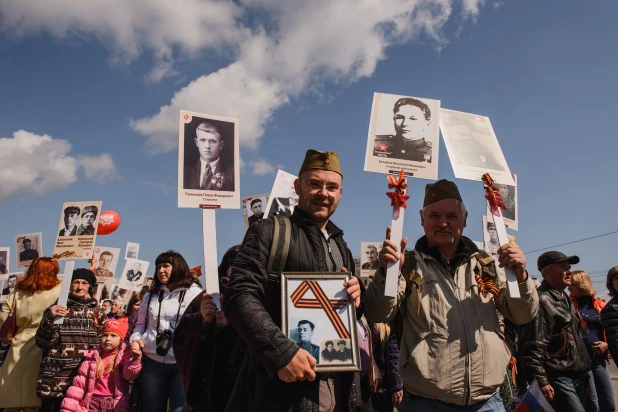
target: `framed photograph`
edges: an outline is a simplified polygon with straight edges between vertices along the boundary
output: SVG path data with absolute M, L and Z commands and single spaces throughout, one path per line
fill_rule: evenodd
M 517 178 L 517 174 L 511 174 L 516 185 L 512 186 L 511 185 L 495 184 L 500 190 L 503 201 L 506 207 L 506 210 L 501 210 L 504 223 L 507 228 L 516 231 L 518 230 L 518 199 Z M 487 216 L 492 214 L 488 207 Z
M 147 272 L 150 262 L 134 259 L 127 259 L 119 281 L 119 287 L 126 290 L 139 292 L 144 284 L 146 272 Z
M 457 178 L 480 181 L 484 173 L 489 173 L 493 180 L 497 183 L 514 186 L 515 184 L 506 161 L 488 117 L 445 109 L 441 109 L 440 126 L 447 151 L 453 168 L 454 173 Z
M 500 241 L 499 243 L 496 227 L 494 223 L 491 215 L 482 215 L 483 232 L 484 244 L 484 249 L 487 253 L 492 254 L 496 254 L 500 246 Z
M 364 169 L 366 171 L 390 174 L 398 173 L 403 169 L 409 176 L 428 179 L 437 180 L 438 176 L 439 121 L 440 100 L 381 93 L 374 93 L 368 136 Z
M 342 284 L 353 275 L 349 273 L 334 272 L 336 273 L 285 273 L 281 274 L 282 292 L 282 330 L 287 337 L 296 343 L 301 348 L 308 351 L 316 360 L 318 372 L 360 371 L 360 359 L 357 334 L 356 315 L 354 304 L 349 298 Z
M 67 252 L 71 255 L 61 257 L 60 260 L 90 260 L 93 256 L 99 218 L 102 202 L 100 201 L 90 201 L 88 202 L 65 202 L 62 207 L 60 222 L 58 226 L 58 234 L 53 253 L 59 255 Z
M 264 219 L 264 213 L 269 200 L 270 194 L 263 194 L 242 198 L 242 205 L 246 230 L 252 224 L 259 220 Z
M 10 248 L 0 248 L 0 275 L 3 274 L 7 274 L 9 270 L 10 250 Z
M 140 245 L 139 243 L 127 242 L 127 244 L 125 254 L 125 260 L 130 259 L 137 259 L 139 254 Z
M 42 248 L 42 233 L 35 233 L 31 234 L 21 235 L 16 236 L 16 242 L 15 244 L 16 248 L 17 268 L 28 268 L 33 260 L 43 255 Z
M 236 119 L 198 113 L 181 110 L 179 125 L 179 157 L 178 180 L 178 207 L 195 208 L 228 208 L 237 209 L 240 205 L 240 192 L 239 123 Z
M 277 215 L 287 217 L 291 216 L 296 205 L 298 204 L 299 198 L 295 191 L 294 182 L 298 177 L 282 170 L 278 170 L 274 184 L 270 194 L 266 208 L 267 212 L 265 218 L 268 218 L 274 215 Z
M 120 259 L 120 255 L 121 251 L 120 248 L 113 248 L 96 246 L 94 252 L 96 258 L 97 264 L 96 268 L 93 271 L 96 277 L 97 283 L 104 283 L 109 279 L 115 277 L 116 270 L 118 262 Z
M 381 250 L 382 246 L 382 242 L 361 242 L 361 269 L 360 274 L 362 278 L 373 278 L 375 271 L 379 268 L 380 264 L 378 257 L 378 255 Z

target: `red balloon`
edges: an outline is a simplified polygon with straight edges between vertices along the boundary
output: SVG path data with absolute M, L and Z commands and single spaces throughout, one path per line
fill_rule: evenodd
M 121 220 L 119 215 L 114 211 L 105 211 L 100 214 L 97 232 L 98 235 L 107 235 L 112 233 L 119 227 Z

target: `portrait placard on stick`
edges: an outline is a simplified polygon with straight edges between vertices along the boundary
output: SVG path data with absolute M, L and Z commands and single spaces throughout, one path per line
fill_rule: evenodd
M 135 259 L 127 259 L 119 281 L 119 288 L 126 290 L 139 292 L 143 286 L 148 268 L 150 263 L 149 262 Z
M 361 277 L 369 278 L 373 278 L 375 271 L 379 268 L 380 264 L 379 260 L 378 255 L 382 248 L 382 242 L 361 242 L 361 256 L 360 261 L 361 265 L 361 269 L 360 273 Z
M 42 233 L 31 233 L 33 234 L 20 235 L 16 236 L 16 242 L 15 244 L 16 248 L 17 268 L 28 268 L 33 260 L 43 255 L 42 246 Z
M 298 177 L 282 170 L 278 170 L 275 181 L 273 185 L 266 209 L 267 212 L 264 218 L 268 218 L 274 215 L 277 215 L 287 217 L 291 216 L 295 207 L 298 203 L 299 197 L 295 191 L 294 182 Z
M 100 201 L 91 201 L 89 202 L 67 202 L 63 204 L 58 229 L 59 230 L 54 249 L 53 255 L 64 255 L 58 260 L 88 260 L 92 259 L 93 255 L 98 223 L 102 202 Z
M 120 248 L 115 248 L 96 246 L 94 252 L 97 265 L 93 271 L 96 277 L 97 283 L 105 283 L 108 279 L 116 277 L 115 276 L 117 265 L 120 259 Z
M 0 247 L 0 274 L 7 274 L 9 270 L 10 252 L 10 248 L 6 247 L 2 247 L 1 249 Z
M 518 230 L 518 196 L 517 175 L 515 174 L 511 174 L 515 183 L 515 186 L 496 184 L 495 185 L 500 191 L 506 209 L 502 210 L 502 215 L 505 226 L 509 229 L 516 231 Z M 487 215 L 491 215 L 491 212 L 488 207 Z
M 515 184 L 506 161 L 488 117 L 445 109 L 441 109 L 440 126 L 447 151 L 456 177 L 469 180 L 482 181 L 483 173 L 490 173 L 497 183 L 514 186 Z
M 438 175 L 439 121 L 440 100 L 430 99 L 381 93 L 374 93 L 368 136 L 364 170 L 374 172 L 392 174 L 403 170 L 409 176 L 436 180 Z
M 240 192 L 239 123 L 237 119 L 223 117 L 181 110 L 179 128 L 179 158 L 178 181 L 178 207 L 189 208 L 239 208 L 240 200 Z
M 249 226 L 259 220 L 263 219 L 270 195 L 269 193 L 267 194 L 257 195 L 246 197 L 242 199 L 242 205 L 245 224 L 245 228 L 248 229 Z

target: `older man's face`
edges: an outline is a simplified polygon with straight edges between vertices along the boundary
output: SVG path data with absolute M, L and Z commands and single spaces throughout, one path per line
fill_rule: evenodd
M 554 288 L 561 291 L 572 284 L 571 270 L 571 266 L 567 261 L 562 263 L 555 263 L 550 265 L 545 269 L 545 273 L 543 274 L 543 278 L 547 280 Z
M 430 123 L 426 120 L 423 112 L 419 107 L 411 105 L 404 105 L 399 107 L 398 111 L 394 115 L 394 126 L 397 135 L 401 136 L 408 141 L 421 139 L 425 137 L 429 128 Z
M 220 150 L 224 147 L 224 143 L 221 138 L 218 134 L 207 131 L 201 130 L 197 130 L 196 134 L 195 143 L 197 147 L 201 157 L 204 161 L 209 162 L 216 161 L 220 156 Z
M 467 213 L 464 217 L 462 213 L 461 203 L 455 199 L 444 199 L 428 205 L 421 213 L 421 223 L 430 246 L 438 246 L 450 244 L 458 242 L 466 225 Z
M 366 254 L 366 258 L 368 262 L 372 263 L 376 261 L 378 257 L 378 253 L 376 247 L 372 246 L 368 246 L 370 247 L 367 247 L 365 252 Z
M 330 217 L 336 210 L 342 193 L 342 176 L 338 173 L 332 171 L 314 169 L 303 172 L 294 183 L 296 192 L 299 196 L 298 205 L 317 224 L 327 222 Z
M 65 227 L 68 228 L 72 228 L 76 224 L 78 216 L 78 213 L 65 213 L 64 219 Z

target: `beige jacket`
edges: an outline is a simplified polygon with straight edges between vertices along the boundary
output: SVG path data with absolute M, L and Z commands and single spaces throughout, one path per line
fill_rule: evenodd
M 505 271 L 496 266 L 499 295 L 495 298 L 490 292 L 485 299 L 478 292 L 478 287 L 474 279 L 475 255 L 459 264 L 453 278 L 431 255 L 414 250 L 417 262 L 417 273 L 423 281 L 420 287 L 420 310 L 418 292 L 413 287 L 405 302 L 403 328 L 399 360 L 399 371 L 405 387 L 412 394 L 458 405 L 469 405 L 486 400 L 496 393 L 503 382 L 510 355 L 510 351 L 499 328 L 498 311 L 517 324 L 529 323 L 538 311 L 538 298 L 534 284 L 530 277 L 519 285 L 521 297 L 515 299 L 507 296 Z M 364 298 L 366 318 L 371 322 L 384 322 L 394 317 L 405 297 L 406 280 L 399 275 L 398 293 L 396 297 L 384 297 L 384 271 L 381 267 L 376 273 L 374 281 L 370 284 Z

